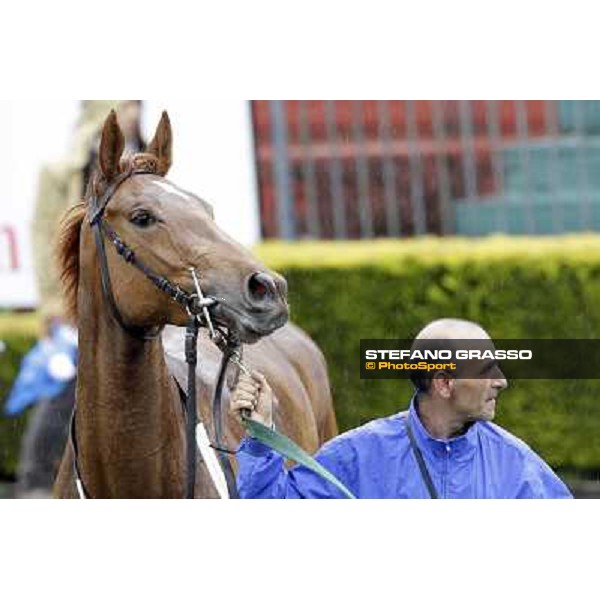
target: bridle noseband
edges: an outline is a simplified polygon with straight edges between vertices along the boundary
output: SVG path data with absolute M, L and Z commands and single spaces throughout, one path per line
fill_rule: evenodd
M 185 355 L 188 368 L 188 379 L 187 394 L 183 392 L 177 381 L 186 420 L 187 453 L 186 458 L 187 477 L 186 484 L 186 498 L 193 499 L 196 476 L 196 438 L 208 439 L 204 425 L 198 421 L 196 401 L 196 378 L 198 330 L 201 325 L 209 328 L 211 338 L 224 353 L 214 397 L 213 413 L 219 420 L 214 422 L 217 444 L 210 447 L 210 454 L 214 448 L 219 451 L 219 462 L 210 456 L 205 461 L 221 497 L 237 497 L 234 475 L 221 443 L 222 427 L 221 394 L 225 371 L 230 360 L 237 363 L 240 368 L 246 370 L 240 359 L 239 343 L 213 325 L 208 309 L 218 303 L 219 299 L 205 296 L 202 291 L 194 268 L 190 268 L 196 293 L 189 293 L 148 267 L 120 237 L 103 218 L 108 203 L 123 183 L 135 175 L 156 174 L 153 170 L 134 169 L 120 175 L 109 185 L 101 196 L 92 196 L 88 213 L 89 223 L 93 230 L 100 266 L 103 295 L 116 322 L 130 335 L 141 340 L 153 340 L 160 336 L 162 328 L 151 334 L 143 328 L 126 323 L 117 306 L 113 294 L 104 239 L 110 241 L 121 258 L 138 269 L 160 290 L 185 309 L 188 315 L 185 342 Z M 84 485 L 79 466 L 75 424 L 76 409 L 74 408 L 71 419 L 70 436 L 76 485 L 80 498 L 90 498 L 89 494 Z M 222 473 L 216 472 L 219 463 Z M 218 481 L 225 478 L 221 486 Z

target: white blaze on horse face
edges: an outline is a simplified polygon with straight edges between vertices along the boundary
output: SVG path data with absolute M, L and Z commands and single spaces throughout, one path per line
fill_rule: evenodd
M 191 196 L 178 189 L 170 183 L 165 181 L 154 181 L 153 184 L 161 187 L 165 191 L 177 195 L 186 200 L 191 200 Z

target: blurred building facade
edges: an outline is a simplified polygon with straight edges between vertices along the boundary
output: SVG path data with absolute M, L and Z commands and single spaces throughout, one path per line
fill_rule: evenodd
M 600 230 L 600 101 L 253 101 L 252 109 L 263 237 L 291 239 L 351 239 L 424 235 L 483 235 L 498 232 L 513 234 L 550 234 Z

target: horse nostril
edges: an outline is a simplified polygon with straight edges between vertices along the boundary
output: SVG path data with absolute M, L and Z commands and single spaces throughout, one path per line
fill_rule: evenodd
M 263 301 L 267 299 L 272 299 L 276 297 L 276 285 L 272 277 L 271 277 L 265 273 L 256 273 L 250 277 L 248 281 L 248 287 L 251 299 L 257 301 Z

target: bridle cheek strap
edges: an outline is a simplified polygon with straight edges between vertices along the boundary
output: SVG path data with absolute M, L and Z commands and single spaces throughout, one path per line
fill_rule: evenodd
M 101 284 L 104 297 L 112 315 L 116 322 L 129 334 L 134 337 L 142 339 L 155 339 L 159 334 L 150 335 L 143 328 L 127 324 L 124 320 L 116 305 L 112 289 L 107 257 L 104 245 L 104 240 L 102 228 L 102 222 L 97 222 L 93 227 L 93 231 L 100 264 Z
M 143 170 L 133 170 L 118 177 L 116 181 L 111 184 L 100 198 L 92 197 L 89 217 L 90 225 L 94 231 L 94 236 L 100 263 L 101 278 L 103 294 L 110 308 L 111 314 L 121 327 L 131 335 L 141 339 L 154 339 L 160 335 L 160 331 L 150 336 L 143 328 L 127 324 L 118 309 L 113 294 L 108 263 L 104 242 L 104 237 L 109 240 L 121 258 L 141 271 L 152 284 L 166 294 L 190 314 L 197 314 L 202 310 L 197 295 L 186 292 L 167 278 L 156 273 L 137 257 L 135 253 L 103 219 L 106 206 L 119 187 L 128 179 L 134 175 L 153 174 L 152 172 Z M 210 304 L 215 302 L 211 299 Z

